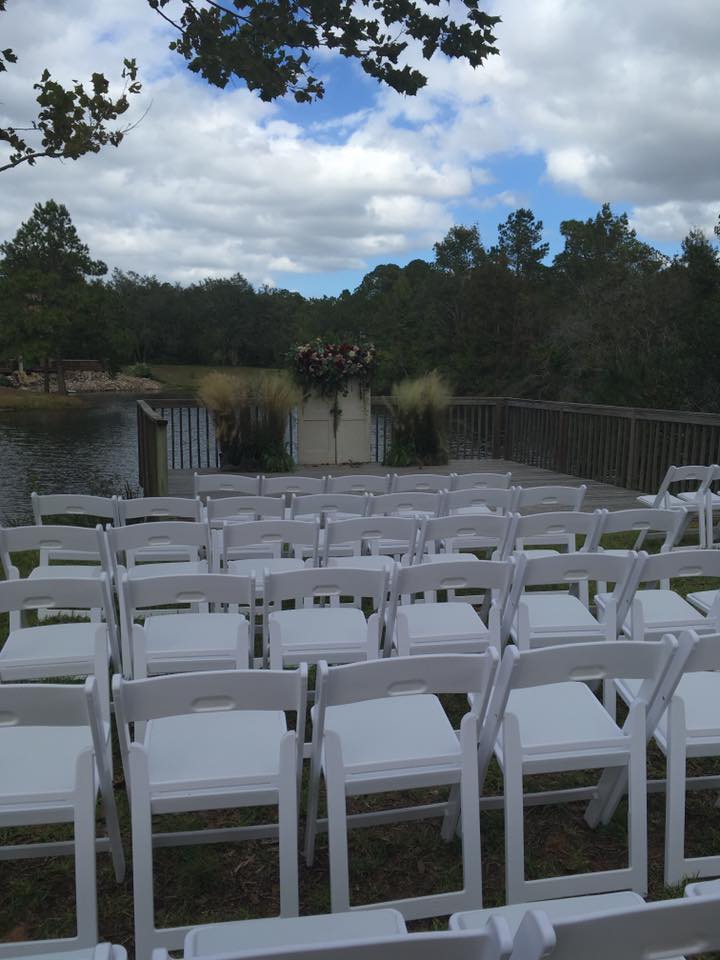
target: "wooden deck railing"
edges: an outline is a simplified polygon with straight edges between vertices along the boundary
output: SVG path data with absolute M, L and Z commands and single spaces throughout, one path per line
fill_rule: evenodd
M 715 463 L 720 462 L 720 415 L 716 414 L 492 397 L 452 398 L 448 413 L 448 439 L 451 459 L 502 459 L 533 465 L 580 478 L 605 482 L 632 489 L 655 491 L 670 464 Z M 167 483 L 167 469 L 219 468 L 220 463 L 212 414 L 194 400 L 160 400 L 154 410 L 141 400 L 138 405 L 138 428 L 141 482 L 146 491 Z M 392 440 L 391 398 L 374 396 L 372 409 L 371 444 L 373 459 L 382 463 Z M 296 444 L 296 421 L 292 416 L 288 426 L 288 442 L 293 452 Z M 160 461 L 165 450 L 165 481 Z
M 139 400 L 137 404 L 137 424 L 139 481 L 145 496 L 160 496 L 167 495 L 168 489 L 167 426 L 167 421 L 145 401 Z

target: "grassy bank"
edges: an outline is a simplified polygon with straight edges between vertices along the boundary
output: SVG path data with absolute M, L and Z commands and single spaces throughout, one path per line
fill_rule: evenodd
M 262 368 L 196 365 L 170 365 L 149 363 L 152 374 L 163 386 L 163 392 L 168 395 L 182 395 L 196 392 L 199 380 L 211 372 L 220 372 L 230 374 L 245 374 L 250 375 L 263 373 Z
M 54 410 L 80 406 L 81 400 L 74 396 L 66 396 L 55 394 L 38 393 L 4 387 L 0 387 L 0 411 L 46 410 Z

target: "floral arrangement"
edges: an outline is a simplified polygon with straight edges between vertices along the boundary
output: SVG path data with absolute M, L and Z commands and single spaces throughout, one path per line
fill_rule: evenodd
M 313 387 L 323 396 L 329 397 L 346 396 L 349 388 L 349 382 L 354 379 L 359 381 L 361 390 L 368 385 L 377 363 L 376 351 L 374 345 L 368 342 L 351 343 L 347 342 L 333 343 L 318 338 L 307 343 L 299 345 L 292 350 L 290 356 L 290 364 L 296 378 L 307 395 Z

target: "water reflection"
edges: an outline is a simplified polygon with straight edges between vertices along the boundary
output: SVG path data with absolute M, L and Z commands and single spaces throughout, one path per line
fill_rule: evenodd
M 67 492 L 72 493 L 123 494 L 127 483 L 133 489 L 138 488 L 135 397 L 126 395 L 104 395 L 84 398 L 81 407 L 50 411 L 0 412 L 0 522 L 7 524 L 31 522 L 30 493 L 33 489 L 43 493 Z

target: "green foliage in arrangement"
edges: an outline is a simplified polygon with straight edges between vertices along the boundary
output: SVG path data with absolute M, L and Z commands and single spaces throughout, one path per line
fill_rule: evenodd
M 223 465 L 248 470 L 272 472 L 288 472 L 294 469 L 294 460 L 285 445 L 285 433 L 290 411 L 300 400 L 300 391 L 286 373 L 270 371 L 260 375 L 209 373 L 199 382 L 198 397 L 214 414 L 216 433 L 223 457 Z
M 324 397 L 336 397 L 340 394 L 347 395 L 350 382 L 354 380 L 360 383 L 361 389 L 369 385 L 377 364 L 375 346 L 365 341 L 354 343 L 345 342 L 332 343 L 318 338 L 310 342 L 298 345 L 290 352 L 289 362 L 296 381 L 300 384 L 306 397 L 314 387 Z
M 394 386 L 392 392 L 393 436 L 390 450 L 384 465 L 396 467 L 419 465 L 417 466 L 448 463 L 447 432 L 446 418 L 451 395 L 450 388 L 434 370 L 419 378 L 405 380 Z

